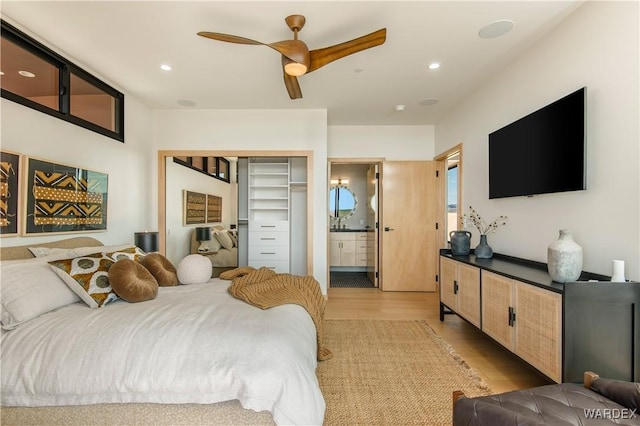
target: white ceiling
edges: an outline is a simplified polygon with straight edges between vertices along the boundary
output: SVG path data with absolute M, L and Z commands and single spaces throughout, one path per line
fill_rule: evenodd
M 464 98 L 525 51 L 581 5 L 582 1 L 283 1 L 2 1 L 0 5 L 3 18 L 126 93 L 134 96 L 153 108 L 244 109 L 327 108 L 329 125 L 433 125 Z M 299 36 L 311 50 L 347 41 L 382 28 L 387 28 L 386 44 L 338 60 L 299 79 L 304 99 L 290 100 L 284 87 L 280 54 L 267 47 L 225 43 L 196 36 L 198 30 L 232 34 L 264 42 L 271 42 L 293 38 L 283 19 L 292 14 L 306 15 L 306 24 Z M 502 18 L 515 22 L 514 30 L 499 38 L 481 39 L 477 32 L 484 26 Z M 432 72 L 426 68 L 433 61 L 441 62 L 441 68 Z M 436 105 L 424 106 L 419 102 L 432 98 L 440 99 Z M 181 100 L 192 101 L 196 106 L 187 107 L 177 104 Z M 163 62 L 174 67 L 170 72 L 159 70 Z M 403 112 L 396 112 L 394 106 L 401 104 L 407 106 Z

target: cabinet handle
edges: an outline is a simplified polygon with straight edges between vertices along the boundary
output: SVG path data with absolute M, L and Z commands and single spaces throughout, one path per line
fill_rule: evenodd
M 508 310 L 508 325 L 512 327 L 513 327 L 516 319 L 515 313 L 513 307 L 509 307 Z
M 274 228 L 277 226 L 273 225 L 260 225 L 261 228 Z
M 268 238 L 264 237 L 259 239 L 264 240 L 274 240 L 277 238 L 272 237 Z
M 274 255 L 277 253 L 273 252 L 262 252 L 259 254 L 266 255 Z
M 454 294 L 457 294 L 458 292 L 458 285 L 457 280 L 454 280 L 454 285 L 453 290 L 454 288 Z

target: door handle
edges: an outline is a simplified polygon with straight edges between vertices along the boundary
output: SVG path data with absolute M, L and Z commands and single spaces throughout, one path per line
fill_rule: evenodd
M 385 227 L 384 230 L 385 232 L 392 231 L 395 229 L 393 228 Z

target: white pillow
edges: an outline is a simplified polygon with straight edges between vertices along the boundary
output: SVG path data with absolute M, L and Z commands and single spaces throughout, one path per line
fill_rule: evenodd
M 79 297 L 70 290 L 51 269 L 47 261 L 52 260 L 51 257 L 0 262 L 0 273 L 1 277 L 0 286 L 0 320 L 3 329 L 8 330 L 14 329 L 20 324 L 51 311 L 79 301 Z
M 216 238 L 225 249 L 230 250 L 234 247 L 234 244 L 232 239 L 228 232 L 229 231 L 223 230 L 225 231 L 215 231 L 215 236 Z
M 28 247 L 28 250 L 37 258 L 39 258 L 54 255 L 63 254 L 66 256 L 71 249 L 65 248 L 60 248 L 38 247 Z
M 196 284 L 208 282 L 212 275 L 212 265 L 209 259 L 199 254 L 189 254 L 179 262 L 177 268 L 177 275 L 178 279 L 181 284 Z

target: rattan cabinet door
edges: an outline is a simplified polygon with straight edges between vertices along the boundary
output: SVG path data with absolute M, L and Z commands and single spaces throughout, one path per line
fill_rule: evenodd
M 546 375 L 557 382 L 561 382 L 561 363 L 562 357 L 561 353 L 562 337 L 562 295 L 527 284 L 515 281 L 515 311 L 516 315 L 515 324 L 516 332 L 515 353 Z
M 478 328 L 481 326 L 480 319 L 480 268 L 459 263 L 457 265 L 457 279 L 458 285 L 457 302 L 458 314 L 466 319 Z
M 457 262 L 444 257 L 440 257 L 440 301 L 452 310 L 457 310 L 456 301 L 456 296 L 454 288 L 456 277 L 456 268 Z
M 498 342 L 510 350 L 514 351 L 515 330 L 510 319 L 510 313 L 514 306 L 513 295 L 514 281 L 508 278 L 486 271 L 482 271 L 482 330 Z

